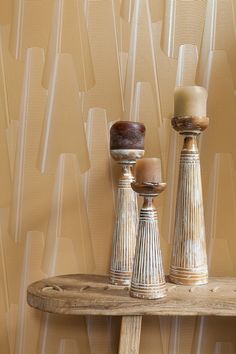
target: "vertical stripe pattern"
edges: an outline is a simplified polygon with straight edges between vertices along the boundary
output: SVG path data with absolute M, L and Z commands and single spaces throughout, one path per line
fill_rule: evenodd
M 193 152 L 183 150 L 181 154 L 179 176 L 175 225 L 171 263 L 170 274 L 170 280 L 176 283 L 194 285 L 207 283 L 207 274 L 208 276 L 205 236 L 204 214 L 203 207 L 202 192 L 201 177 L 199 155 L 197 151 Z
M 134 262 L 131 286 L 131 296 L 135 297 L 151 299 L 160 298 L 166 296 L 165 282 L 165 278 L 163 269 L 158 226 L 157 217 L 157 212 L 151 202 L 152 198 L 149 198 L 150 200 L 148 208 L 141 208 L 140 215 L 138 233 Z
M 110 273 L 110 280 L 112 284 L 130 285 L 131 276 L 135 249 L 138 218 L 137 195 L 131 188 L 131 184 L 134 180 L 131 169 L 131 166 L 127 165 L 122 165 L 122 175 L 119 181 L 117 196 L 116 217 L 113 238 L 113 243 Z

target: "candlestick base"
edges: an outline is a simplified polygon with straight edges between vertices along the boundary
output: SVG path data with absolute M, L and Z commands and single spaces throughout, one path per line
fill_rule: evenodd
M 127 272 L 123 271 L 124 270 L 119 270 L 117 269 L 113 270 L 111 266 L 110 271 L 110 283 L 114 285 L 127 286 L 128 286 L 129 288 L 130 284 L 132 273 L 131 271 Z
M 166 296 L 166 284 L 164 281 L 164 283 L 152 286 L 153 285 L 147 286 L 143 286 L 143 288 L 141 284 L 138 284 L 136 287 L 134 283 L 131 285 L 130 296 L 133 297 L 150 300 L 163 298 L 164 297 Z
M 206 267 L 198 268 L 183 268 L 183 269 L 172 266 L 171 265 L 170 270 L 169 280 L 175 284 L 192 286 L 195 285 L 203 285 L 208 283 L 208 271 Z

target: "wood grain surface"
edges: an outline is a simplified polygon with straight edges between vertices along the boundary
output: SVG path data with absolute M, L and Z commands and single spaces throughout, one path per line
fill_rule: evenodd
M 141 334 L 142 316 L 124 316 L 123 318 L 122 316 L 121 330 L 119 348 L 119 354 L 135 354 L 139 353 L 140 337 Z
M 98 275 L 77 275 L 73 274 L 54 277 L 38 281 L 30 285 L 27 292 L 27 300 L 29 305 L 43 311 L 61 314 L 88 315 L 105 315 L 118 316 L 141 315 L 177 315 L 181 316 L 204 315 L 229 316 L 236 316 L 236 278 L 210 278 L 208 285 L 196 286 L 184 286 L 172 284 L 167 282 L 167 297 L 157 300 L 142 300 L 129 297 L 129 288 L 109 284 L 109 277 Z

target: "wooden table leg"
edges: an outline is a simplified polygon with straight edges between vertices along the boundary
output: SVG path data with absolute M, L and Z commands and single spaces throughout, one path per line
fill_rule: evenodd
M 140 337 L 141 331 L 142 316 L 122 316 L 121 330 L 120 337 L 119 350 L 119 354 L 138 354 L 139 352 Z

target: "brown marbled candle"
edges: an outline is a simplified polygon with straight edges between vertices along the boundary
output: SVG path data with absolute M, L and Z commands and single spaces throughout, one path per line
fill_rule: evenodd
M 137 161 L 136 166 L 136 182 L 141 184 L 142 183 L 160 183 L 162 182 L 161 169 L 161 160 L 158 158 L 144 158 L 142 159 Z
M 115 123 L 111 126 L 110 133 L 110 149 L 112 150 L 127 149 L 127 150 L 131 149 L 144 150 L 144 144 L 145 128 L 144 124 L 136 122 L 130 121 L 119 121 Z

